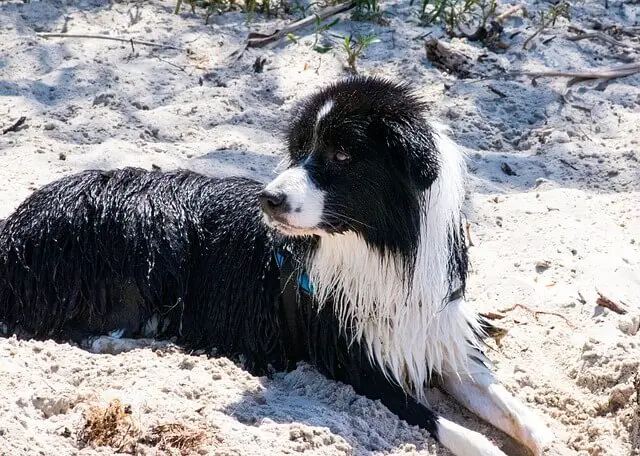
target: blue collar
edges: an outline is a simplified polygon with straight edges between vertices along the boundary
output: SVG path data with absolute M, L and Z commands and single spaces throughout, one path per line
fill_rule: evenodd
M 313 295 L 313 286 L 306 271 L 301 267 L 292 269 L 291 273 L 298 271 L 297 284 L 299 289 L 300 289 L 309 295 Z M 293 255 L 284 248 L 282 248 L 274 252 L 276 263 L 282 274 L 286 259 L 287 260 L 293 261 Z M 287 286 L 293 283 L 291 280 L 287 280 Z

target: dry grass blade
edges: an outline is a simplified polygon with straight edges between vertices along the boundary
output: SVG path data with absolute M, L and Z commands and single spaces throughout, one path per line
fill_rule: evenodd
M 105 35 L 79 34 L 57 33 L 37 33 L 36 36 L 43 38 L 64 38 L 87 39 L 97 39 L 115 41 L 126 43 L 130 43 L 131 45 L 135 44 L 153 47 L 170 49 L 181 50 L 181 48 L 170 45 L 166 45 L 147 41 L 138 40 L 130 38 L 124 38 Z
M 537 321 L 539 315 L 549 315 L 558 317 L 564 320 L 567 325 L 571 328 L 573 328 L 573 326 L 566 316 L 555 312 L 544 311 L 530 308 L 523 304 L 517 303 L 512 306 L 504 309 L 499 309 L 499 312 L 504 313 L 510 312 L 517 308 L 520 308 L 532 314 Z
M 192 428 L 179 423 L 162 424 L 154 426 L 148 431 L 143 433 L 139 425 L 134 420 L 129 406 L 123 406 L 119 400 L 115 398 L 105 407 L 93 406 L 84 413 L 84 425 L 78 433 L 77 439 L 80 446 L 110 447 L 119 453 L 126 453 L 135 454 L 140 448 L 139 444 L 151 445 L 170 454 L 191 455 L 209 441 L 208 434 L 208 427 Z

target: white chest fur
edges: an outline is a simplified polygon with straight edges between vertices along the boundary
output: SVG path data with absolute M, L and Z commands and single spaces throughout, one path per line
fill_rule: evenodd
M 452 237 L 458 236 L 464 192 L 465 165 L 463 156 L 455 144 L 442 134 L 436 136 L 440 159 L 440 175 L 423 197 L 422 219 L 417 256 L 411 286 L 404 280 L 400 264 L 394 256 L 383 257 L 376 251 L 369 248 L 362 238 L 351 232 L 321 238 L 319 247 L 310 264 L 310 277 L 313 284 L 315 297 L 322 303 L 331 295 L 340 321 L 353 332 L 355 339 L 366 346 L 370 357 L 392 378 L 420 399 L 424 398 L 424 387 L 433 373 L 467 373 L 469 369 L 469 356 L 477 342 L 473 329 L 478 329 L 477 317 L 462 298 L 448 302 L 449 282 L 448 268 Z

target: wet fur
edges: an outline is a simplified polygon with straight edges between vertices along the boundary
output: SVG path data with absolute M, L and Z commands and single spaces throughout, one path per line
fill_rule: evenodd
M 487 372 L 478 337 L 491 326 L 470 310 L 461 296 L 449 302 L 450 292 L 466 287 L 467 256 L 460 216 L 465 165 L 456 147 L 424 118 L 426 107 L 407 86 L 376 79 L 356 78 L 330 86 L 308 98 L 295 109 L 287 135 L 289 168 L 304 168 L 311 182 L 325 193 L 327 212 L 321 215 L 322 235 L 290 237 L 265 224 L 257 196 L 265 184 L 242 178 L 215 179 L 188 171 L 152 172 L 131 168 L 109 171 L 89 170 L 54 182 L 35 192 L 10 215 L 0 233 L 0 319 L 6 333 L 45 339 L 85 341 L 87 337 L 118 331 L 118 336 L 176 338 L 179 344 L 241 359 L 253 375 L 294 368 L 296 361 L 308 361 L 329 377 L 350 384 L 359 393 L 381 401 L 400 418 L 424 428 L 461 456 L 503 454 L 483 437 L 439 417 L 424 404 L 422 390 L 441 374 Z M 292 279 L 308 270 L 316 291 L 315 299 L 301 297 L 288 317 L 282 296 L 281 273 L 273 253 L 286 248 L 293 258 Z M 356 157 L 351 166 L 340 170 L 328 161 L 336 150 L 346 150 Z

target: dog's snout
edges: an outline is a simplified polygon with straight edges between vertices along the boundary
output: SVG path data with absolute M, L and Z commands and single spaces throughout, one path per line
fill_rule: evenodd
M 286 195 L 284 192 L 265 190 L 260 193 L 259 197 L 263 211 L 271 215 L 275 213 L 282 212 L 285 208 L 286 204 Z

